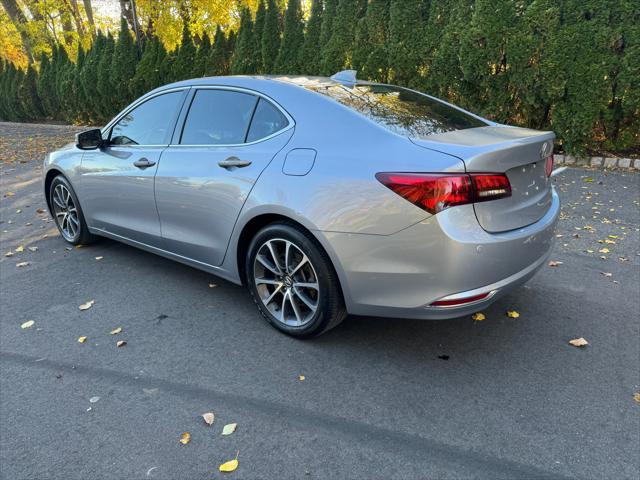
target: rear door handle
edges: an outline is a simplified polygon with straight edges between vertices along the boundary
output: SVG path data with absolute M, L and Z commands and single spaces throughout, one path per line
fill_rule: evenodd
M 242 160 L 235 156 L 231 156 L 224 160 L 219 161 L 218 164 L 220 167 L 228 169 L 235 167 L 240 168 L 245 167 L 251 165 L 252 162 L 247 160 Z
M 156 162 L 155 161 L 151 161 L 146 158 L 143 157 L 133 163 L 134 166 L 142 169 L 150 167 L 156 164 Z

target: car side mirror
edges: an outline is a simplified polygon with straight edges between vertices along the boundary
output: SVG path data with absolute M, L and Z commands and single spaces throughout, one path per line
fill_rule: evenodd
M 83 150 L 90 150 L 99 148 L 103 143 L 103 139 L 101 134 L 101 130 L 96 128 L 96 129 L 87 130 L 76 134 L 76 147 Z

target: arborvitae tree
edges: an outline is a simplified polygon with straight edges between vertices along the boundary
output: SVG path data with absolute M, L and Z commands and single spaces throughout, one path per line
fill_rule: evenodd
M 134 75 L 138 58 L 138 53 L 137 48 L 134 42 L 126 20 L 122 17 L 119 35 L 115 47 L 112 61 L 111 72 L 111 80 L 115 95 L 112 95 L 113 107 L 111 111 L 114 114 L 121 110 L 133 100 L 132 96 L 129 89 L 129 82 Z
M 42 100 L 43 112 L 44 116 L 52 118 L 55 113 L 55 109 L 53 103 L 55 93 L 54 88 L 55 82 L 54 82 L 52 65 L 47 55 L 43 53 L 41 56 L 40 65 L 40 70 L 37 83 L 37 89 L 39 98 Z
M 300 70 L 299 59 L 300 51 L 303 45 L 304 39 L 304 26 L 300 4 L 300 0 L 289 0 L 285 15 L 285 19 L 282 40 L 275 66 L 275 71 L 279 73 L 287 73 L 285 74 L 298 73 Z
M 8 64 L 5 68 L 5 74 L 6 76 L 2 84 L 0 101 L 3 105 L 2 109 L 5 113 L 6 119 L 12 121 L 21 121 L 25 119 L 25 114 L 23 110 L 20 95 L 20 87 L 23 82 L 23 78 L 24 74 L 12 64 Z
M 382 82 L 388 82 L 388 51 L 389 29 L 389 8 L 390 0 L 371 0 L 368 5 L 364 19 L 366 32 L 366 44 L 367 54 L 363 56 L 362 62 L 359 66 L 360 74 L 363 78 L 367 78 Z M 364 48 L 360 41 L 356 38 L 356 46 L 354 50 L 354 57 L 357 49 Z
M 264 27 L 261 39 L 261 49 L 264 73 L 273 73 L 281 42 L 280 37 L 280 23 L 279 19 L 280 13 L 274 0 L 267 0 L 267 10 L 266 10 Z
M 55 85 L 57 106 L 56 110 L 63 119 L 70 122 L 74 120 L 74 110 L 73 99 L 71 98 L 72 92 L 73 80 L 75 68 L 68 55 L 64 47 L 59 47 L 56 59 Z
M 391 0 L 390 6 L 389 37 L 389 64 L 393 82 L 406 86 L 416 86 L 420 84 L 419 72 L 421 63 L 421 42 L 424 35 L 424 27 L 426 11 L 425 0 Z
M 340 0 L 336 11 L 336 15 L 332 25 L 332 33 L 330 38 L 324 47 L 322 53 L 322 69 L 327 75 L 332 74 L 351 66 L 351 51 L 355 36 L 355 29 L 360 11 L 360 4 L 354 0 Z
M 211 50 L 209 59 L 206 68 L 205 75 L 216 76 L 228 74 L 228 67 L 226 38 L 220 26 L 217 26 L 213 44 Z
M 105 43 L 101 53 L 98 65 L 97 85 L 99 104 L 95 112 L 99 122 L 105 121 L 109 119 L 115 109 L 113 105 L 114 99 L 120 92 L 115 92 L 111 79 L 111 74 L 115 45 L 115 41 L 110 31 L 105 39 Z
M 253 23 L 250 10 L 244 7 L 241 14 L 240 26 L 237 41 L 233 53 L 231 63 L 231 74 L 248 74 L 255 73 L 255 66 L 253 53 L 253 49 L 255 45 L 253 37 Z
M 224 75 L 228 75 L 231 74 L 231 66 L 233 54 L 234 53 L 237 41 L 237 35 L 235 31 L 230 31 L 226 39 L 225 45 L 226 47 L 225 54 Z
M 172 81 L 178 81 L 191 78 L 194 66 L 194 62 L 196 57 L 196 49 L 187 23 L 185 22 L 183 26 L 182 37 L 181 43 L 174 53 L 174 60 L 171 68 L 172 70 Z
M 26 112 L 28 112 L 29 119 L 37 119 L 43 116 L 41 101 L 37 91 L 37 72 L 33 65 L 29 65 L 27 72 L 22 85 L 22 96 L 24 104 L 23 105 Z
M 130 88 L 132 97 L 136 98 L 141 96 L 154 88 L 152 85 L 152 81 L 157 65 L 156 66 L 159 44 L 157 37 L 152 37 L 146 41 L 140 61 L 137 65 L 135 73 L 130 83 Z
M 99 31 L 94 41 L 85 58 L 85 64 L 81 72 L 80 77 L 89 118 L 88 119 L 89 123 L 95 121 L 97 117 L 96 113 L 100 110 L 100 101 L 98 89 L 98 75 L 99 63 L 102 57 L 106 39 L 103 33 Z
M 324 75 L 330 75 L 336 72 L 330 72 L 325 68 L 325 64 L 323 60 L 324 51 L 331 38 L 333 30 L 333 25 L 337 10 L 338 0 L 324 0 L 324 7 L 321 25 L 320 42 L 320 49 L 317 53 L 318 59 L 320 63 L 320 73 Z
M 208 63 L 211 55 L 211 43 L 209 37 L 206 32 L 204 32 L 199 46 L 196 54 L 194 63 L 194 67 L 192 71 L 192 77 L 197 78 L 201 77 L 206 76 L 207 72 Z
M 360 18 L 356 26 L 355 39 L 352 50 L 351 67 L 358 72 L 358 78 L 365 78 L 363 70 L 368 58 L 370 50 L 368 29 L 368 25 L 365 18 Z
M 311 75 L 317 75 L 320 70 L 320 58 L 319 54 L 321 46 L 320 40 L 321 34 L 321 28 L 323 17 L 323 4 L 322 0 L 313 0 L 309 19 L 306 26 L 303 46 L 300 53 L 300 72 Z
M 262 56 L 262 37 L 264 32 L 266 17 L 266 8 L 263 0 L 260 0 L 258 6 L 256 13 L 254 25 L 254 35 L 253 33 L 254 46 L 252 50 L 253 62 L 256 67 L 256 73 L 264 73 L 264 64 Z
M 73 107 L 75 120 L 81 120 L 85 123 L 88 117 L 87 101 L 85 97 L 81 79 L 86 60 L 86 56 L 82 45 L 78 45 L 78 52 L 75 67 L 73 70 L 73 75 L 71 88 L 72 96 L 71 102 Z

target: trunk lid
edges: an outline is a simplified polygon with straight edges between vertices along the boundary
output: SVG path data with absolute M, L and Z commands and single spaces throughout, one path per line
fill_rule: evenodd
M 496 233 L 524 227 L 538 221 L 550 208 L 552 200 L 551 179 L 545 174 L 545 159 L 553 150 L 554 133 L 507 126 L 488 126 L 438 134 L 420 138 L 412 138 L 411 141 L 420 146 L 452 155 L 463 160 L 467 173 L 505 173 L 509 180 L 512 188 L 511 197 L 474 204 L 475 213 L 482 228 L 489 232 Z

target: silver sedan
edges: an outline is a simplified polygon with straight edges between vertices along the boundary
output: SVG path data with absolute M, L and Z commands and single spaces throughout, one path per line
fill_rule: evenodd
M 330 77 L 221 77 L 194 79 L 161 87 L 136 100 L 103 128 L 79 133 L 74 143 L 49 154 L 44 163 L 44 189 L 47 203 L 63 238 L 74 245 L 89 243 L 98 236 L 108 237 L 196 267 L 247 287 L 263 317 L 279 330 L 297 337 L 315 336 L 339 324 L 349 314 L 428 319 L 450 318 L 477 312 L 533 276 L 549 256 L 560 208 L 558 197 L 551 185 L 553 133 L 497 124 L 425 94 L 396 86 L 359 81 L 349 70 Z

